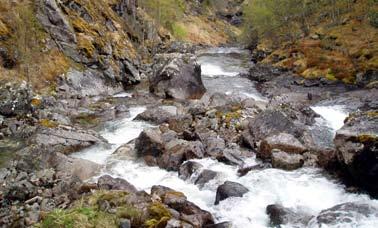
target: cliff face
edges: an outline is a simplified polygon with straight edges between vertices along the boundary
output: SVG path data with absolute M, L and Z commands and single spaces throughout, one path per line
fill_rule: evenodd
M 23 0 L 16 0 L 12 1 L 0 0 L 0 80 L 28 80 L 35 89 L 49 91 L 54 90 L 57 77 L 64 74 L 73 68 L 79 71 L 89 70 L 98 72 L 106 79 L 115 83 L 121 83 L 125 86 L 137 83 L 140 79 L 140 65 L 144 62 L 149 61 L 155 48 L 176 39 L 191 42 L 212 45 L 227 43 L 232 35 L 238 32 L 227 22 L 227 18 L 220 19 L 217 15 L 215 8 L 205 2 L 195 1 L 182 1 L 180 6 L 183 12 L 179 16 L 173 7 L 177 2 L 162 1 L 166 4 L 158 5 L 159 12 L 171 12 L 176 17 L 168 18 L 169 24 L 160 22 L 160 14 L 154 15 L 156 6 L 150 9 L 145 4 L 151 4 L 155 1 L 119 0 Z

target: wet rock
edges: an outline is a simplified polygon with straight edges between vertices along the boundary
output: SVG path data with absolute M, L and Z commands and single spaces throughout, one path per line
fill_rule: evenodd
M 355 113 L 348 117 L 343 127 L 337 131 L 334 141 L 336 147 L 338 160 L 344 168 L 345 173 L 350 177 L 351 181 L 366 190 L 374 196 L 378 196 L 378 181 L 374 181 L 378 179 L 378 115 L 376 111 L 368 111 L 370 112 L 359 113 Z
M 259 152 L 258 150 L 257 156 L 264 159 L 268 159 L 272 157 L 272 150 L 274 149 L 278 149 L 291 154 L 301 154 L 305 152 L 306 151 L 306 147 L 297 139 L 292 135 L 285 133 L 279 133 L 281 134 L 271 136 L 266 138 L 261 142 Z
M 197 64 L 195 57 L 192 55 L 173 53 L 175 54 L 166 54 L 157 56 L 157 62 L 155 65 L 156 73 L 149 78 L 150 84 L 150 91 L 164 98 L 189 99 L 200 99 L 206 90 L 202 82 L 200 65 Z
M 153 166 L 157 164 L 156 158 L 160 157 L 163 154 L 164 150 L 163 140 L 162 138 L 161 131 L 158 129 L 145 129 L 139 136 L 136 140 L 135 143 L 135 148 L 137 152 L 137 156 L 140 157 L 144 157 L 145 161 L 148 165 Z
M 269 215 L 270 223 L 273 226 L 288 225 L 295 227 L 305 227 L 310 219 L 311 219 L 311 216 L 305 214 L 297 213 L 290 209 L 277 204 L 272 204 L 274 205 L 268 205 L 266 209 L 266 213 Z
M 99 189 L 110 190 L 124 190 L 131 193 L 136 193 L 137 191 L 137 189 L 135 187 L 125 180 L 120 178 L 114 178 L 108 175 L 104 175 L 99 178 L 97 184 Z
M 48 147 L 56 151 L 67 154 L 93 145 L 101 143 L 105 143 L 105 141 L 100 135 L 93 131 L 89 130 L 84 130 L 75 128 L 67 127 L 62 127 L 50 128 L 40 127 L 31 140 L 31 143 L 40 146 Z
M 271 168 L 271 164 L 265 163 L 262 164 L 254 165 L 253 166 L 243 167 L 239 169 L 238 168 L 238 172 L 237 170 L 239 176 L 241 177 L 246 175 L 251 171 L 255 171 Z
M 155 124 L 161 124 L 165 122 L 168 122 L 168 120 L 177 114 L 177 108 L 173 106 L 170 109 L 159 106 L 155 107 L 149 108 L 147 110 L 142 113 L 138 114 L 135 120 L 141 120 L 151 122 Z
M 213 170 L 204 169 L 199 175 L 195 181 L 195 184 L 200 186 L 201 187 L 202 187 L 207 183 L 214 179 L 218 176 L 218 172 L 212 171 Z
M 371 204 L 367 202 L 355 202 L 351 203 L 346 203 L 337 205 L 329 209 L 321 211 L 316 217 L 312 218 L 308 225 L 310 227 L 336 226 L 351 227 L 358 226 L 365 222 L 374 218 L 377 218 L 378 214 L 378 208 L 375 204 Z
M 186 162 L 180 166 L 179 171 L 179 177 L 185 180 L 190 178 L 193 174 L 197 173 L 203 166 L 200 164 L 196 162 L 192 161 L 188 161 Z
M 225 183 L 219 186 L 218 186 L 216 194 L 215 205 L 218 205 L 220 201 L 224 200 L 231 197 L 241 197 L 249 191 L 247 188 L 242 185 L 238 183 L 227 181 Z
M 273 168 L 275 168 L 287 170 L 294 170 L 302 167 L 304 163 L 304 158 L 302 155 L 296 154 L 291 154 L 277 150 L 273 150 L 272 157 L 272 164 Z
M 233 149 L 225 149 L 220 156 L 217 156 L 217 160 L 226 164 L 232 165 L 236 165 L 241 166 L 245 163 L 244 162 L 241 157 L 241 153 L 239 150 Z

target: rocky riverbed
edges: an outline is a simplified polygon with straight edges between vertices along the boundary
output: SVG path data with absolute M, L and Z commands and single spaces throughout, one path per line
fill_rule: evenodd
M 37 225 L 44 227 L 85 226 L 99 224 L 103 227 L 266 227 L 274 226 L 297 227 L 376 227 L 378 223 L 377 178 L 378 90 L 366 89 L 323 80 L 306 80 L 280 69 L 253 63 L 249 52 L 240 48 L 182 49 L 182 53 L 161 53 L 155 57 L 154 64 L 145 67 L 141 75 L 146 75 L 141 84 L 127 91 L 108 83 L 89 72 L 71 71 L 60 80 L 55 96 L 41 97 L 34 94 L 28 87 L 10 84 L 0 86 L 0 138 L 3 145 L 11 139 L 20 143 L 21 150 L 12 153 L 15 159 L 7 161 L 0 173 L 0 226 L 27 227 Z

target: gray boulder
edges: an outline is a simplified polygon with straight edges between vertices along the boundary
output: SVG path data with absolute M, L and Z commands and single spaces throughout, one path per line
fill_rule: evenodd
M 196 60 L 194 55 L 173 53 L 173 54 L 158 55 L 156 61 L 157 62 L 154 67 L 155 71 L 155 74 L 151 75 L 149 79 L 150 85 L 150 91 L 159 96 L 164 98 L 187 99 L 199 99 L 206 91 L 201 78 L 201 69 Z
M 292 135 L 286 133 L 282 133 L 268 137 L 261 141 L 260 146 L 260 147 L 257 154 L 259 158 L 268 159 L 272 157 L 272 150 L 274 149 L 278 149 L 285 152 L 292 154 L 302 154 L 306 151 L 306 147 L 297 139 Z
M 145 129 L 139 136 L 136 140 L 135 143 L 135 147 L 137 154 L 138 157 L 143 157 L 147 165 L 153 166 L 157 164 L 157 160 L 156 159 L 162 155 L 164 151 L 164 147 L 163 143 L 162 134 L 160 130 L 158 129 Z
M 302 167 L 304 163 L 304 158 L 302 155 L 296 154 L 288 154 L 288 153 L 277 150 L 273 150 L 272 157 L 272 167 L 275 168 L 287 170 L 294 170 Z
M 219 186 L 218 186 L 216 194 L 215 205 L 218 205 L 220 201 L 224 200 L 231 197 L 241 197 L 249 191 L 247 188 L 242 185 L 238 183 L 227 181 L 225 183 Z
M 13 83 L 9 83 L 0 85 L 0 115 L 4 116 L 9 117 L 20 115 L 24 115 L 30 112 L 32 108 L 31 104 L 31 97 L 32 93 L 25 82 L 19 84 Z
M 202 187 L 207 183 L 216 178 L 219 174 L 220 173 L 211 170 L 205 169 L 198 175 L 198 176 L 196 180 L 195 179 L 195 184 L 200 186 L 201 187 Z
M 352 203 L 345 203 L 337 205 L 329 209 L 324 210 L 319 213 L 316 217 L 312 218 L 308 224 L 308 227 L 312 228 L 319 227 L 331 227 L 335 226 L 344 227 L 362 227 L 361 224 L 369 224 L 368 220 L 376 219 L 378 216 L 378 208 L 376 204 L 372 204 L 368 202 L 354 202 Z

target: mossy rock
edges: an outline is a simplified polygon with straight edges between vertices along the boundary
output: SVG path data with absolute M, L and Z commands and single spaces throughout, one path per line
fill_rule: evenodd
M 59 126 L 59 124 L 52 120 L 46 119 L 41 119 L 39 122 L 41 126 L 48 128 L 55 128 Z
M 172 216 L 170 212 L 167 208 L 166 206 L 161 203 L 157 202 L 154 202 L 156 203 L 152 203 L 148 208 L 148 211 L 150 215 L 150 219 L 145 222 L 145 226 L 149 228 L 164 228 L 167 224 L 167 223 L 171 218 Z
M 0 38 L 3 37 L 9 36 L 10 34 L 10 32 L 7 26 L 0 20 Z

